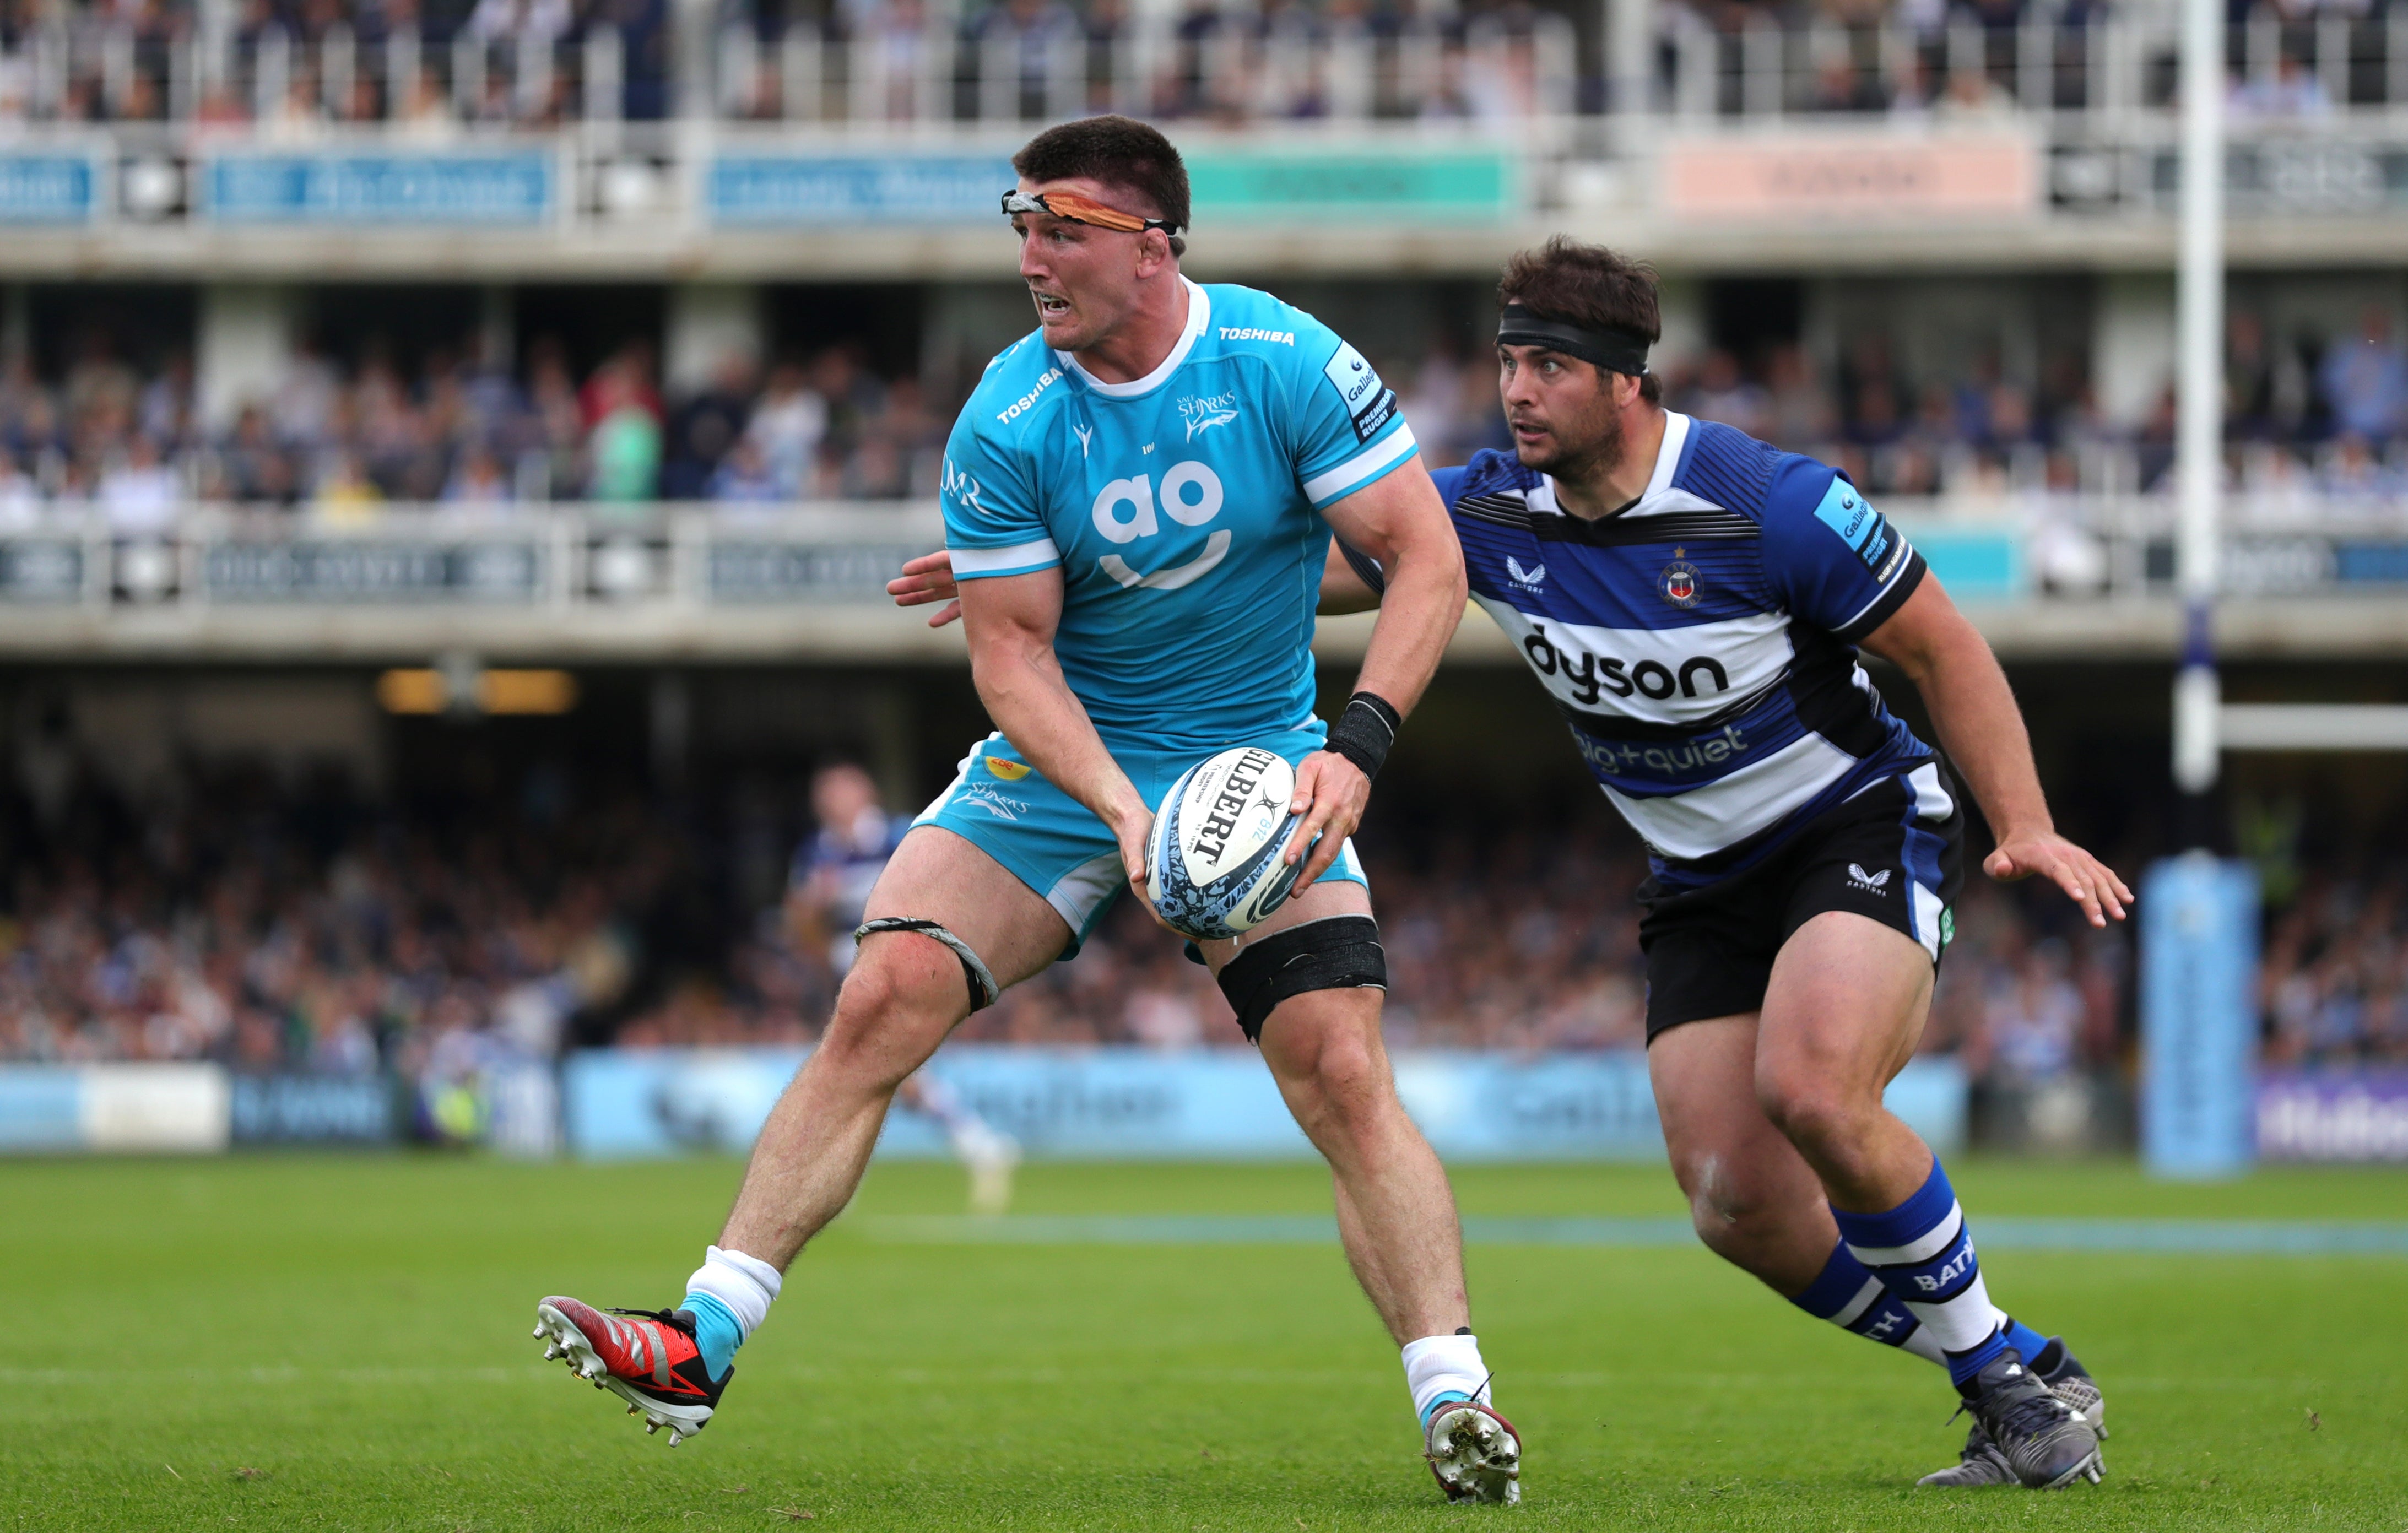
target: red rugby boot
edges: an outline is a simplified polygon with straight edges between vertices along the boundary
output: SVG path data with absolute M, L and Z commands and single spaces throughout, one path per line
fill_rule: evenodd
M 648 1433 L 668 1428 L 671 1447 L 700 1431 L 711 1417 L 733 1371 L 732 1363 L 715 1383 L 709 1377 L 695 1339 L 695 1320 L 690 1311 L 600 1311 L 573 1298 L 555 1296 L 540 1301 L 534 1337 L 546 1341 L 545 1359 L 563 1358 L 571 1371 L 627 1401 L 628 1413 L 644 1415 Z

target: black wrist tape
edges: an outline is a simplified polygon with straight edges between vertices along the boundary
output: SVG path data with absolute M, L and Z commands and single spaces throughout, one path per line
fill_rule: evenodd
M 1395 741 L 1402 718 L 1387 701 L 1369 692 L 1357 692 L 1329 729 L 1326 749 L 1340 754 L 1359 767 L 1369 778 L 1375 778 Z

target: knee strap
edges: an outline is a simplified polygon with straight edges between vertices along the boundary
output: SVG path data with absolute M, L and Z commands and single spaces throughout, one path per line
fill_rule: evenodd
M 1285 999 L 1312 991 L 1361 987 L 1386 989 L 1386 969 L 1376 921 L 1367 916 L 1348 915 L 1323 918 L 1283 930 L 1246 947 L 1222 969 L 1217 980 L 1249 1041 L 1259 1044 L 1262 1026 L 1273 1010 Z
M 910 918 L 883 918 L 864 923 L 853 933 L 856 945 L 867 936 L 887 932 L 912 932 L 930 938 L 951 950 L 958 958 L 965 972 L 972 1012 L 994 1005 L 1001 991 L 988 967 L 967 943 L 938 922 Z

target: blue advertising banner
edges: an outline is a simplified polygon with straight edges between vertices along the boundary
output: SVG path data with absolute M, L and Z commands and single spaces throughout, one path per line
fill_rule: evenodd
M 0 1067 L 0 1152 L 72 1150 L 82 1147 L 82 1077 L 73 1067 L 27 1066 Z
M 2258 1025 L 2256 1004 L 2259 898 L 2256 874 L 2246 864 L 2221 862 L 2201 852 L 2158 862 L 2148 870 L 2140 892 L 2142 1078 L 2140 1098 L 2143 1162 L 2153 1173 L 2175 1178 L 2237 1175 L 2254 1160 L 2253 1111 Z
M 1304 1158 L 1312 1153 L 1259 1059 L 1250 1052 L 1214 1050 L 1171 1054 L 1130 1048 L 1056 1050 L 962 1044 L 942 1050 L 929 1067 L 967 1105 L 1037 1157 L 1141 1159 Z M 1458 1160 L 1656 1158 L 1663 1149 L 1642 1053 L 1524 1055 L 1465 1053 L 1400 1053 L 1394 1065 L 1405 1105 L 1442 1156 Z M 566 1143 L 581 1157 L 654 1156 L 691 1152 L 739 1153 L 749 1147 L 784 1084 L 808 1054 L 802 1050 L 593 1051 L 570 1056 L 564 1078 Z M 1888 1104 L 1943 1153 L 1962 1144 L 1967 1083 L 1953 1060 L 1915 1060 L 1889 1089 Z M 946 1153 L 946 1138 L 935 1121 L 898 1104 L 879 1144 L 880 1154 L 925 1157 Z
M 237 1144 L 380 1144 L 397 1138 L 394 1084 L 385 1076 L 244 1075 L 231 1079 L 231 1139 Z
M 559 213 L 556 161 L 552 151 L 538 150 L 488 150 L 223 152 L 207 160 L 202 177 L 202 214 L 213 222 L 251 224 L 355 224 L 529 228 L 552 222 Z
M 80 225 L 93 221 L 99 210 L 99 172 L 95 159 L 85 153 L 20 151 L 0 153 L 0 226 Z
M 953 223 L 999 219 L 998 199 L 1017 179 L 1006 154 L 839 154 L 722 153 L 713 159 L 706 175 L 704 204 L 710 223 L 722 227 L 797 227 L 873 223 Z

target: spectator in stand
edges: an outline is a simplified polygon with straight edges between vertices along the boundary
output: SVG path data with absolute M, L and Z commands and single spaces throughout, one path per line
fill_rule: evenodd
M 113 534 L 122 537 L 154 537 L 169 529 L 183 501 L 183 489 L 174 469 L 163 463 L 156 443 L 147 435 L 136 434 L 100 477 L 95 497 Z
M 587 498 L 623 504 L 651 501 L 657 493 L 663 446 L 661 405 L 651 384 L 649 349 L 631 342 L 599 366 L 580 394 L 588 456 Z
M 1764 391 L 1744 375 L 1738 360 L 1729 351 L 1717 348 L 1707 354 L 1687 402 L 1690 411 L 1700 418 L 1725 423 L 1760 437 L 1767 431 L 1767 400 Z
M 758 440 L 749 436 L 739 438 L 713 472 L 706 488 L 709 499 L 724 505 L 767 506 L 784 500 L 778 479 L 770 470 Z
M 718 362 L 707 385 L 671 412 L 668 430 L 668 456 L 663 471 L 662 493 L 665 499 L 686 500 L 720 496 L 710 488 L 723 461 L 747 429 L 756 390 L 754 363 L 747 352 L 731 352 Z
M 2370 444 L 2387 445 L 2408 423 L 2408 359 L 2393 337 L 2393 318 L 2388 305 L 2375 303 L 2365 306 L 2355 340 L 2335 343 L 2326 351 L 2319 371 L 2319 381 L 2338 429 L 2365 438 Z
M 460 454 L 458 466 L 444 488 L 442 498 L 447 505 L 471 509 L 494 509 L 507 507 L 516 498 L 514 486 L 493 452 L 481 444 L 472 444 Z
M 747 428 L 747 437 L 757 451 L 779 499 L 798 500 L 813 496 L 815 469 L 821 446 L 828 434 L 831 411 L 827 398 L 807 385 L 801 369 L 788 363 L 772 369 L 764 395 Z

